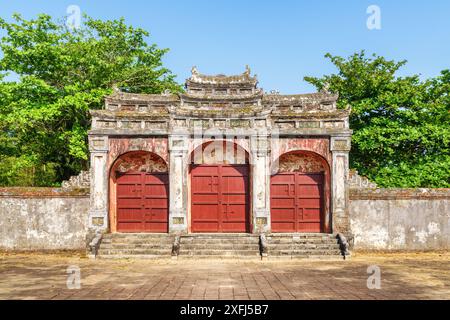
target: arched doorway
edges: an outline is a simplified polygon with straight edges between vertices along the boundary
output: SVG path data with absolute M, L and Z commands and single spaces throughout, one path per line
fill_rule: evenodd
M 190 198 L 191 208 L 190 212 L 191 232 L 245 233 L 250 231 L 250 223 L 249 178 L 250 174 L 249 169 L 248 153 L 243 148 L 236 144 L 228 141 L 214 141 L 202 145 L 194 150 L 191 158 L 190 177 Z
M 327 226 L 325 223 L 325 213 L 329 207 L 329 191 L 330 179 L 329 168 L 326 160 L 313 152 L 301 151 L 297 151 L 284 154 L 280 156 L 278 164 L 278 172 L 271 176 L 271 228 L 272 232 L 327 232 Z
M 115 162 L 111 169 L 111 208 L 110 212 L 111 216 L 111 225 L 115 227 L 114 231 L 121 232 L 146 232 L 163 233 L 168 232 L 168 211 L 169 181 L 167 165 L 163 159 L 157 155 L 153 153 L 142 151 L 133 151 L 122 155 Z

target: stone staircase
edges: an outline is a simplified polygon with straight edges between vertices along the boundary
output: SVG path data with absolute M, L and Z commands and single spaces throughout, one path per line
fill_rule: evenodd
M 135 233 L 112 233 L 108 234 L 104 234 L 101 241 L 97 255 L 100 258 L 170 258 L 174 241 L 174 236 L 167 234 Z
M 185 235 L 180 237 L 180 248 L 178 258 L 215 258 L 256 259 L 260 259 L 261 257 L 259 246 L 259 236 L 251 234 L 219 234 L 197 234 Z
M 113 234 L 103 234 L 96 256 L 100 258 L 162 258 L 195 259 L 225 259 L 229 258 L 236 259 L 294 259 L 298 258 L 315 259 L 343 259 L 338 242 L 335 235 L 329 234 L 306 233 L 286 234 L 267 234 L 263 240 L 256 234 L 191 234 L 178 236 L 167 234 L 135 233 L 111 233 Z
M 335 235 L 331 234 L 311 233 L 288 233 L 284 234 L 270 234 L 266 236 L 267 257 L 270 259 L 283 258 L 295 259 L 299 258 L 316 259 L 343 259 L 338 241 Z

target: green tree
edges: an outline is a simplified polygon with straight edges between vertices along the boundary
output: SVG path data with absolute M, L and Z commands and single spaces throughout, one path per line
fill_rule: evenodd
M 397 72 L 407 61 L 394 62 L 377 55 L 368 56 L 362 51 L 347 58 L 325 54 L 337 69 L 337 73 L 320 77 L 305 77 L 305 80 L 320 89 L 327 83 L 331 91 L 339 93 L 338 107 L 342 108 L 349 105 L 353 108 L 350 117 L 350 127 L 354 130 L 349 165 L 381 186 L 388 187 L 450 187 L 450 70 L 445 70 L 437 77 L 422 82 L 417 75 L 404 77 L 396 76 Z
M 145 30 L 126 25 L 123 19 L 111 21 L 102 21 L 85 16 L 79 29 L 71 30 L 67 28 L 64 21 L 55 22 L 50 16 L 43 14 L 32 20 L 26 20 L 16 13 L 12 23 L 0 18 L 0 28 L 4 30 L 5 36 L 1 39 L 0 80 L 0 185 L 54 185 L 88 167 L 87 131 L 90 124 L 89 109 L 102 109 L 104 96 L 111 93 L 113 88 L 117 87 L 124 91 L 139 93 L 160 93 L 167 89 L 177 93 L 183 89 L 175 82 L 173 74 L 163 66 L 162 59 L 168 49 L 160 49 L 154 44 L 148 44 L 146 38 L 150 35 Z M 20 80 L 6 82 L 5 77 L 10 72 Z

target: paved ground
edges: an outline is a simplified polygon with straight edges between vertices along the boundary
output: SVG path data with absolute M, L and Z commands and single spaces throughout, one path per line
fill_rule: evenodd
M 144 260 L 128 261 L 90 260 L 75 254 L 46 255 L 42 254 L 14 254 L 0 253 L 0 299 L 450 299 L 450 252 L 442 253 L 390 254 L 354 254 L 351 260 L 343 261 L 234 261 L 180 260 L 148 261 Z M 371 265 L 378 265 L 381 271 L 381 289 L 367 289 L 367 268 Z M 80 267 L 81 289 L 67 289 L 67 268 L 72 265 Z

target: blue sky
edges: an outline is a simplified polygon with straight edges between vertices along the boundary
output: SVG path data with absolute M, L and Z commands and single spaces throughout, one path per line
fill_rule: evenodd
M 375 53 L 397 60 L 407 59 L 409 63 L 402 70 L 401 75 L 421 74 L 423 78 L 437 76 L 441 70 L 450 68 L 450 0 L 408 1 L 355 0 L 339 1 L 302 0 L 292 1 L 244 1 L 230 0 L 222 1 L 202 0 L 194 1 L 156 0 L 98 1 L 32 0 L 0 0 L 0 17 L 10 19 L 12 12 L 20 12 L 28 19 L 43 12 L 59 18 L 65 16 L 67 7 L 72 4 L 80 6 L 81 11 L 97 18 L 108 19 L 124 17 L 128 23 L 148 30 L 151 34 L 149 41 L 171 50 L 165 58 L 165 63 L 177 76 L 177 81 L 182 82 L 189 76 L 191 67 L 196 64 L 200 72 L 210 74 L 234 74 L 243 72 L 246 64 L 250 65 L 252 72 L 257 74 L 261 87 L 268 91 L 274 89 L 284 93 L 297 93 L 313 91 L 312 87 L 302 80 L 305 75 L 317 76 L 335 71 L 332 65 L 323 57 L 326 52 L 346 56 L 363 49 L 370 53 Z M 366 12 L 367 7 L 373 4 L 381 8 L 381 30 L 369 30 L 366 26 L 366 21 L 369 16 Z

